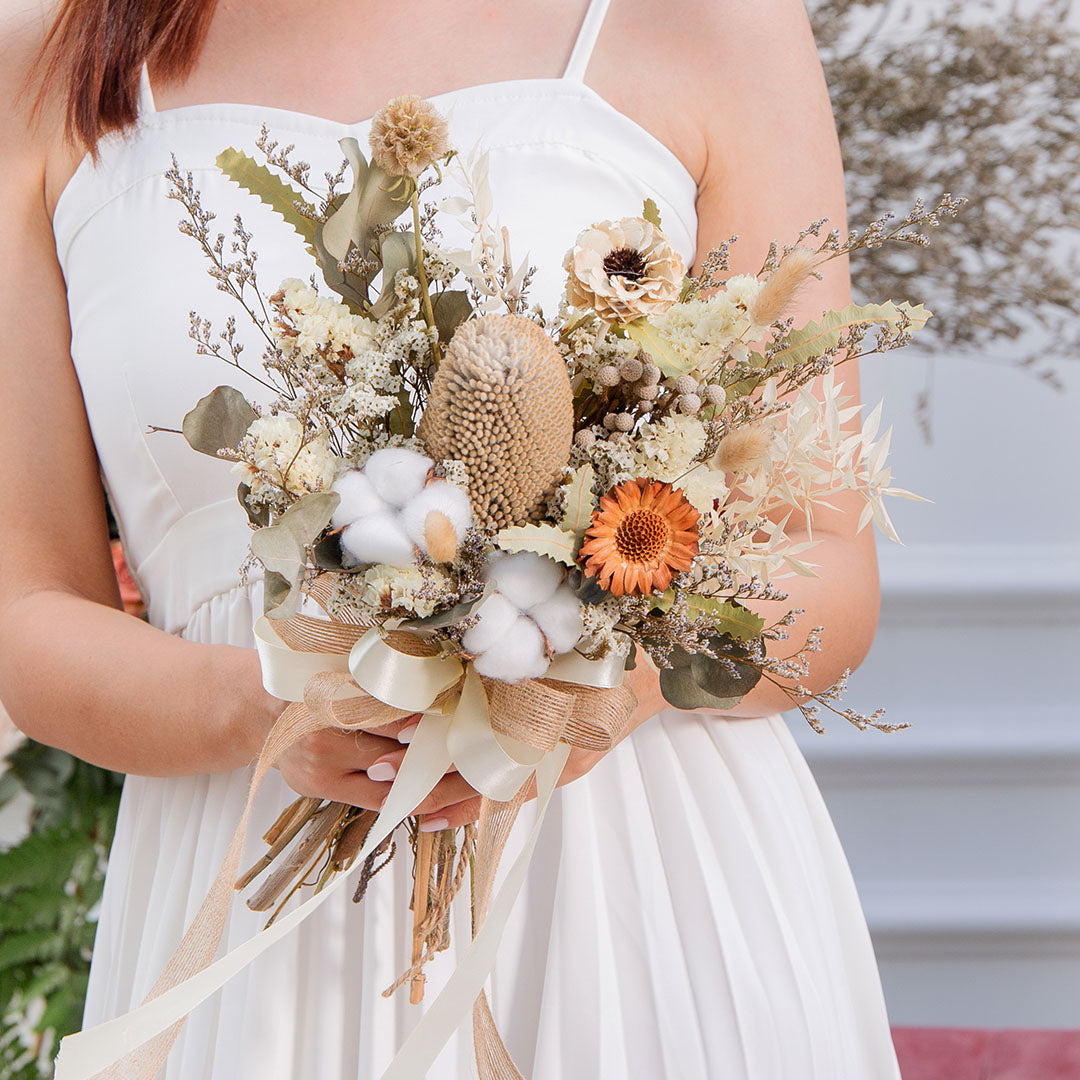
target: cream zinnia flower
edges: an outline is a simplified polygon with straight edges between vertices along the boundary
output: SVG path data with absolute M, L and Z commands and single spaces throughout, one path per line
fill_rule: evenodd
M 372 118 L 369 141 L 374 163 L 390 175 L 415 177 L 430 165 L 446 155 L 449 147 L 447 123 L 440 113 L 426 100 L 416 95 L 402 95 L 391 100 Z
M 618 221 L 603 221 L 585 229 L 565 256 L 563 265 L 568 274 L 565 299 L 571 306 L 590 308 L 606 323 L 627 323 L 644 316 L 660 315 L 677 301 L 685 271 L 684 261 L 661 230 L 643 218 L 625 218 Z

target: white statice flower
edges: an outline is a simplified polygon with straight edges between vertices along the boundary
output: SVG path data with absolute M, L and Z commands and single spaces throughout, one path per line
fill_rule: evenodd
M 704 425 L 696 417 L 674 414 L 665 417 L 657 423 L 645 423 L 641 427 L 632 446 L 637 475 L 646 475 L 653 479 L 673 483 L 689 470 L 694 460 L 704 449 L 707 437 Z
M 683 492 L 689 501 L 704 517 L 700 527 L 704 533 L 709 518 L 718 512 L 718 505 L 723 506 L 729 492 L 725 474 L 709 467 L 706 463 L 699 463 L 680 479 L 677 485 Z
M 361 576 L 362 587 L 359 596 L 360 602 L 379 612 L 391 610 L 404 610 L 419 618 L 424 618 L 434 613 L 441 603 L 440 591 L 435 587 L 439 581 L 448 582 L 449 578 L 437 568 L 429 568 L 425 573 L 415 566 L 398 567 L 382 564 L 369 567 Z
M 577 648 L 584 655 L 591 659 L 598 660 L 613 654 L 624 657 L 629 654 L 631 642 L 629 635 L 613 630 L 621 616 L 621 610 L 617 601 L 611 596 L 595 604 L 582 604 L 583 630 Z
M 305 435 L 301 421 L 290 413 L 279 412 L 256 418 L 250 425 L 238 448 L 242 459 L 234 464 L 233 471 L 250 487 L 253 500 L 257 502 L 278 489 L 299 496 L 328 489 L 333 483 L 343 462 L 329 446 L 329 433 L 325 431 Z
M 635 458 L 633 441 L 629 435 L 624 433 L 610 433 L 607 438 L 598 438 L 586 448 L 576 443 L 572 446 L 569 466 L 573 471 L 585 464 L 592 464 L 595 474 L 594 493 L 603 493 L 620 483 L 639 476 L 638 467 Z
M 474 668 L 480 675 L 509 682 L 544 676 L 554 656 L 571 651 L 582 634 L 582 605 L 566 578 L 565 570 L 553 560 L 528 550 L 509 554 L 497 550 L 489 557 L 484 577 L 495 588 L 474 610 L 475 621 L 462 637 L 462 649 L 472 656 Z

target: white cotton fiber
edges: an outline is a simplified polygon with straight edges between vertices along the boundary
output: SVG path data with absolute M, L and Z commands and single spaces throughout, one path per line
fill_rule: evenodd
M 388 447 L 375 452 L 365 462 L 364 471 L 371 481 L 378 495 L 394 507 L 400 507 L 420 492 L 433 465 L 432 461 L 423 455 L 401 447 Z
M 545 654 L 543 638 L 537 625 L 525 615 L 519 615 L 493 646 L 474 659 L 475 670 L 481 675 L 506 681 L 541 677 L 549 667 L 549 660 Z
M 528 614 L 537 624 L 547 639 L 550 649 L 555 653 L 565 653 L 573 649 L 583 632 L 583 621 L 580 602 L 572 590 L 568 586 L 560 588 L 548 599 L 530 608 Z
M 459 487 L 444 480 L 433 480 L 401 509 L 400 519 L 411 540 L 426 553 L 425 523 L 429 512 L 438 511 L 445 515 L 450 522 L 459 542 L 463 539 L 467 529 L 472 522 L 472 510 L 467 493 Z
M 496 589 L 514 603 L 519 610 L 525 610 L 549 598 L 563 580 L 564 571 L 554 560 L 529 551 L 521 551 L 513 554 L 494 557 L 489 561 L 486 577 L 494 582 Z
M 331 527 L 336 529 L 350 524 L 358 519 L 387 509 L 386 503 L 377 495 L 370 480 L 361 469 L 349 469 L 342 473 L 333 484 L 332 489 L 340 495 L 340 501 L 331 519 Z
M 494 646 L 520 616 L 519 610 L 504 597 L 497 593 L 493 593 L 472 611 L 478 616 L 477 622 L 467 630 L 462 639 L 462 646 L 469 654 L 479 654 Z
M 395 516 L 390 511 L 382 511 L 357 520 L 342 532 L 340 540 L 342 549 L 358 563 L 368 564 L 381 563 L 403 568 L 413 565 L 415 561 L 414 546 Z

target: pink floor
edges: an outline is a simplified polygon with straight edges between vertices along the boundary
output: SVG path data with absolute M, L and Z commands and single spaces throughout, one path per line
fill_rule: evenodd
M 1005 1030 L 995 1031 L 937 1028 L 894 1028 L 893 1033 L 904 1080 L 1080 1080 L 1080 1031 L 1026 1030 Z

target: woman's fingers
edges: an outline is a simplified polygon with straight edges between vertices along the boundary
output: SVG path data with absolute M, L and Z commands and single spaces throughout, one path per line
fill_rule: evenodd
M 436 831 L 441 828 L 458 828 L 470 822 L 475 822 L 479 817 L 481 798 L 478 794 L 471 798 L 445 807 L 434 813 L 427 815 L 421 819 L 421 831 Z

